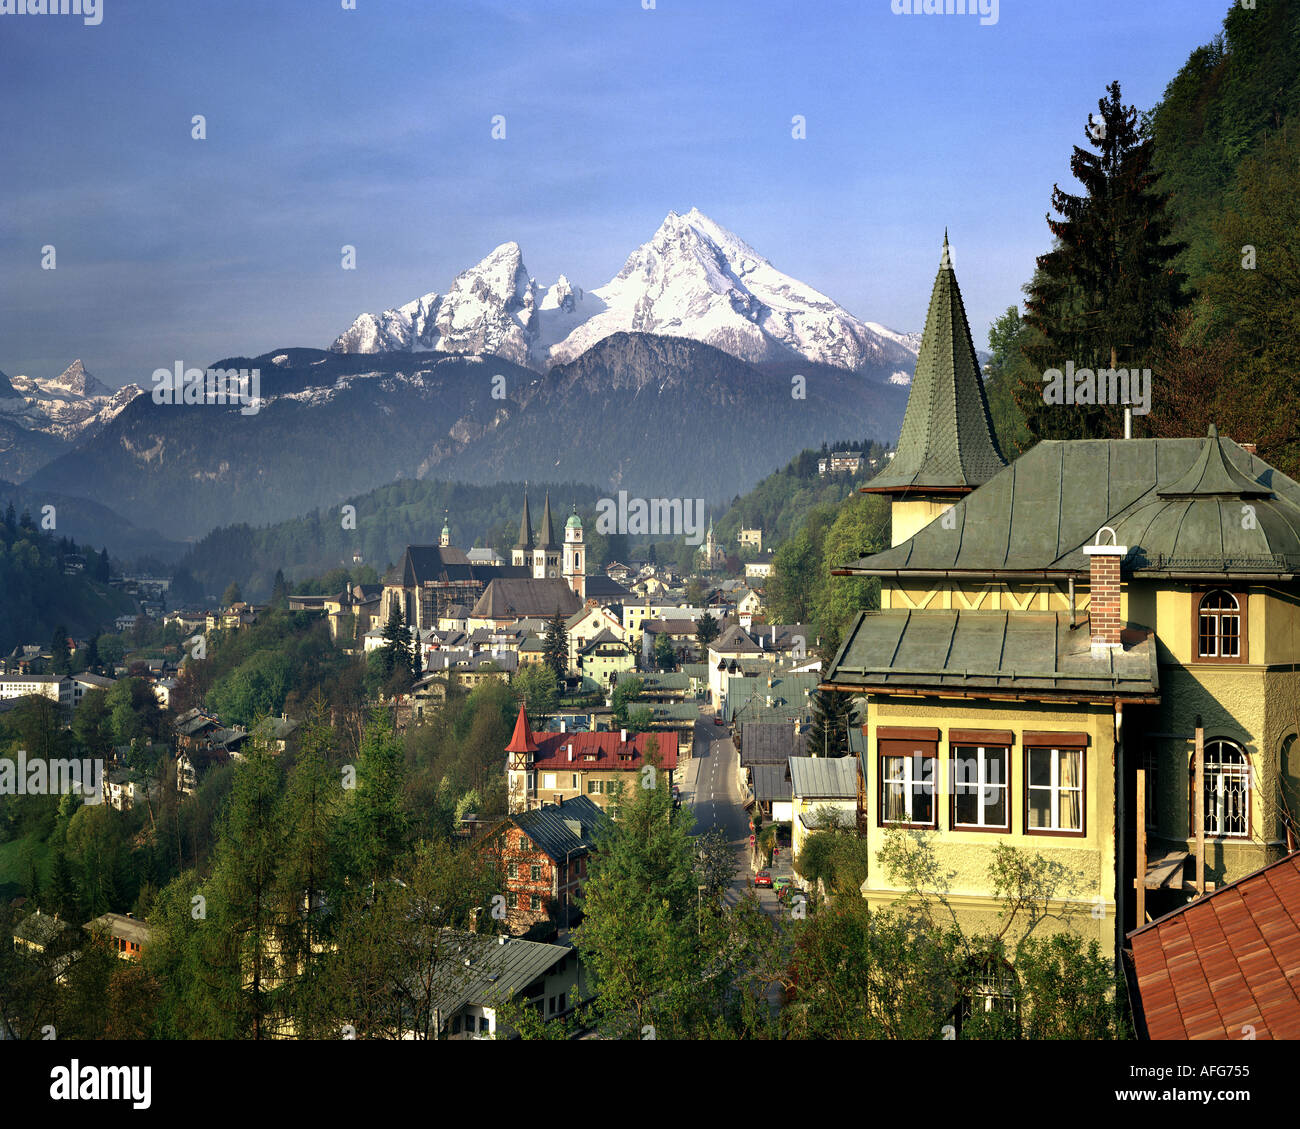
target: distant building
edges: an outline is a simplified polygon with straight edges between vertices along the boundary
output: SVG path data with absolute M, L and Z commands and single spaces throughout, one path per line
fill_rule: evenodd
M 819 475 L 847 473 L 855 475 L 861 471 L 863 462 L 862 453 L 858 451 L 838 451 L 820 458 L 818 464 Z
M 750 547 L 756 550 L 762 550 L 762 544 L 763 534 L 761 528 L 749 529 L 741 528 L 738 533 L 737 540 L 740 545 Z
M 143 951 L 149 944 L 152 938 L 152 930 L 148 924 L 131 916 L 114 913 L 105 913 L 82 926 L 88 932 L 101 931 L 109 937 L 119 956 L 122 960 L 138 961 Z

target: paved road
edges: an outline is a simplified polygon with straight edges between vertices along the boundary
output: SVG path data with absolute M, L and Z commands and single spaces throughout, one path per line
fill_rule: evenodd
M 703 715 L 695 726 L 693 758 L 686 771 L 682 791 L 683 802 L 690 807 L 695 816 L 697 833 L 716 827 L 724 832 L 736 855 L 736 879 L 726 897 L 727 904 L 735 904 L 749 889 L 753 874 L 749 860 L 749 816 L 743 805 L 737 780 L 738 755 L 727 728 L 714 725 L 712 712 Z M 780 905 L 772 890 L 760 888 L 757 892 L 761 906 L 770 913 L 779 913 Z M 773 873 L 789 873 L 788 866 L 773 869 Z

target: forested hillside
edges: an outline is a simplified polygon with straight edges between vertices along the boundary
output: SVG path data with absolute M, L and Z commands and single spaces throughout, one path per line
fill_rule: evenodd
M 61 625 L 74 635 L 89 635 L 135 608 L 131 597 L 107 585 L 109 564 L 106 554 L 39 529 L 29 513 L 18 516 L 10 505 L 0 521 L 0 653 L 6 653 L 20 643 L 48 644 L 55 628 Z M 84 570 L 67 574 L 64 565 L 73 557 L 83 558 Z

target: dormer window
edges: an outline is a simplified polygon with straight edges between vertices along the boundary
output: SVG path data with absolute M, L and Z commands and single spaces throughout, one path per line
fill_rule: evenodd
M 1206 661 L 1233 662 L 1245 661 L 1246 641 L 1245 597 L 1236 595 L 1224 589 L 1215 589 L 1200 596 L 1196 606 L 1196 654 L 1198 659 Z

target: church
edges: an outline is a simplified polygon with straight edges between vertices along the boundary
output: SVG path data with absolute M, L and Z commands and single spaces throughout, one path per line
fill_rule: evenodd
M 511 552 L 511 563 L 496 565 L 472 561 L 464 550 L 450 545 L 450 526 L 444 521 L 438 545 L 407 546 L 401 563 L 384 578 L 381 620 L 386 620 L 394 603 L 401 608 L 407 625 L 420 631 L 438 628 L 440 618 L 450 617 L 458 608 L 471 627 L 500 627 L 524 618 L 551 618 L 557 611 L 567 618 L 591 602 L 604 606 L 621 603 L 629 594 L 623 586 L 603 575 L 587 576 L 583 524 L 575 509 L 565 523 L 563 544 L 555 537 L 548 492 L 540 526 L 534 531 L 528 498 L 525 492 L 518 540 Z
M 892 830 L 923 834 L 950 886 L 947 898 L 966 928 L 998 932 L 1001 901 L 990 870 L 1004 844 L 1041 859 L 1055 877 L 1043 905 L 1045 930 L 1069 929 L 1117 954 L 1129 932 L 1296 850 L 1300 778 L 1300 485 L 1256 456 L 1253 446 L 1220 436 L 1043 441 L 1009 463 L 997 445 L 963 303 L 944 243 L 895 459 L 862 489 L 890 499 L 892 546 L 836 570 L 839 575 L 880 578 L 882 605 L 851 622 L 821 687 L 861 696 L 865 721 L 853 747 L 860 757 L 859 825 L 874 859 Z M 904 893 L 899 879 L 875 867 L 861 888 L 868 901 L 884 907 Z

